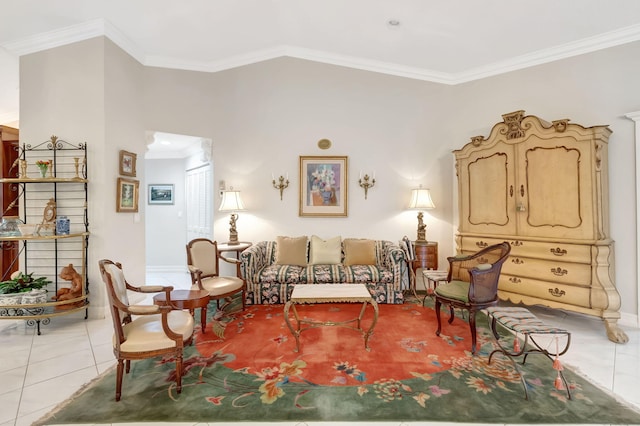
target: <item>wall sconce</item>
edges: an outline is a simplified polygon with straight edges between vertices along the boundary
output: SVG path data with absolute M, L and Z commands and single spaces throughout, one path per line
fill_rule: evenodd
M 363 178 L 362 173 L 361 171 L 360 173 L 360 177 L 358 182 L 360 187 L 364 189 L 365 200 L 367 199 L 368 191 L 370 188 L 374 187 L 374 186 L 376 182 L 375 177 L 375 170 L 373 176 L 370 181 L 370 179 L 369 175 L 365 174 Z
M 409 209 L 422 210 L 434 209 L 435 207 L 431 197 L 429 189 L 423 189 L 421 184 L 418 189 L 413 189 L 411 195 L 411 200 L 409 205 Z M 423 221 L 423 212 L 421 211 L 417 214 L 418 221 L 417 238 L 415 243 L 418 245 L 427 243 L 426 234 L 426 226 Z
M 236 228 L 236 222 L 239 216 L 234 212 L 245 210 L 243 203 L 240 196 L 240 191 L 234 191 L 232 187 L 227 191 L 223 191 L 221 204 L 218 211 L 227 211 L 231 212 L 230 219 L 230 229 L 229 227 L 230 235 L 228 245 L 234 245 L 239 244 L 238 235 Z
M 288 176 L 288 172 L 285 179 L 285 177 L 281 175 L 280 175 L 278 179 L 278 184 L 276 184 L 276 181 L 274 176 L 272 173 L 272 183 L 274 188 L 279 190 L 280 192 L 280 198 L 282 201 L 283 197 L 283 191 L 288 187 L 289 183 Z

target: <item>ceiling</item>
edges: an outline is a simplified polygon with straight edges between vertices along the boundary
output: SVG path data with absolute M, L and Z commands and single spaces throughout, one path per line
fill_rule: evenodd
M 102 35 L 107 36 L 144 65 L 213 72 L 284 56 L 288 56 L 445 84 L 457 84 L 625 43 L 640 40 L 640 0 L 629 0 L 286 0 L 0 0 L 2 23 L 0 27 L 0 125 L 18 121 L 19 82 L 18 77 L 18 56 Z

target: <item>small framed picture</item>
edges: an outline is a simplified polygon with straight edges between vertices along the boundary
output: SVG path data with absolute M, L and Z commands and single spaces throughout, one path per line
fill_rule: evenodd
M 174 204 L 174 184 L 148 184 L 148 204 L 157 204 L 161 205 Z
M 136 164 L 137 154 L 129 152 L 124 150 L 120 150 L 119 157 L 119 174 L 126 176 L 136 177 Z
M 139 185 L 139 181 L 125 178 L 118 178 L 117 183 L 117 188 L 116 211 L 119 212 L 138 212 Z

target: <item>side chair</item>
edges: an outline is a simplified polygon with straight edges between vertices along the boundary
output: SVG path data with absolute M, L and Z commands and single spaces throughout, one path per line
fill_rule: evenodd
M 182 380 L 183 347 L 191 343 L 194 329 L 194 319 L 188 311 L 174 310 L 169 306 L 145 305 L 130 305 L 126 291 L 142 293 L 157 293 L 164 292 L 168 302 L 173 286 L 134 286 L 128 283 L 123 274 L 122 265 L 106 259 L 99 260 L 99 269 L 107 290 L 114 327 L 113 349 L 117 362 L 116 400 L 120 402 L 124 370 L 129 373 L 131 360 L 136 360 L 161 356 L 175 356 L 176 372 L 176 391 L 181 394 Z
M 197 289 L 209 291 L 210 300 L 216 300 L 217 307 L 220 308 L 220 299 L 228 298 L 241 291 L 242 305 L 242 310 L 245 310 L 245 299 L 246 281 L 241 277 L 240 268 L 240 260 L 223 256 L 219 252 L 217 246 L 217 242 L 204 238 L 198 238 L 190 241 L 186 246 L 188 267 L 191 277 L 192 285 L 192 289 Z M 220 259 L 236 266 L 236 276 L 220 276 L 219 271 Z
M 506 242 L 489 246 L 473 254 L 448 257 L 449 267 L 447 282 L 437 286 L 434 292 L 435 296 L 435 308 L 437 320 L 437 337 L 441 332 L 441 308 L 443 304 L 449 306 L 450 313 L 449 324 L 454 321 L 454 307 L 469 311 L 469 323 L 472 341 L 472 354 L 476 354 L 476 316 L 477 312 L 491 306 L 498 305 L 498 284 L 502 266 L 511 251 L 510 243 Z

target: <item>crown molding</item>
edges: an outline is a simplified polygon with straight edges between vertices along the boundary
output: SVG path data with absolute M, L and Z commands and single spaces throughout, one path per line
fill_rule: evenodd
M 640 24 L 637 24 L 573 42 L 515 57 L 508 60 L 494 63 L 479 67 L 460 73 L 454 74 L 452 80 L 457 84 L 473 81 L 530 67 L 576 56 L 640 40 Z
M 287 56 L 285 47 L 280 46 L 271 48 L 259 50 L 240 55 L 233 56 L 222 60 L 209 62 L 198 62 L 178 60 L 173 58 L 154 56 L 148 56 L 144 64 L 147 66 L 195 71 L 208 72 L 217 72 L 249 65 L 284 56 Z
M 21 39 L 5 43 L 1 46 L 10 52 L 18 56 L 21 56 L 89 39 L 95 37 L 105 35 L 105 21 L 102 19 L 95 19 L 83 23 L 74 25 L 60 29 L 37 34 Z
M 206 72 L 218 72 L 285 56 L 407 78 L 451 85 L 464 83 L 514 71 L 595 51 L 640 40 L 640 24 L 627 27 L 573 42 L 519 56 L 457 73 L 448 73 L 385 62 L 286 45 L 255 51 L 213 62 L 187 61 L 172 58 L 146 55 L 140 48 L 120 31 L 106 20 L 99 18 L 84 23 L 6 43 L 2 45 L 7 51 L 19 56 L 76 42 L 99 36 L 105 36 L 145 66 L 177 69 Z
M 454 84 L 450 74 L 414 67 L 410 67 L 388 62 L 378 61 L 346 55 L 341 55 L 320 51 L 297 47 L 286 46 L 286 56 L 318 62 L 341 66 L 391 75 L 419 80 L 445 84 Z

